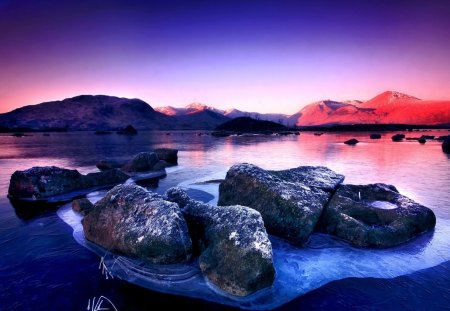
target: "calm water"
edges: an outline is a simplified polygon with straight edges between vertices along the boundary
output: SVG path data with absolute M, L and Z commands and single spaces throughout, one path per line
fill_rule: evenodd
M 226 309 L 219 304 L 149 291 L 117 279 L 106 279 L 99 269 L 99 257 L 77 243 L 72 236 L 73 230 L 52 211 L 30 219 L 16 214 L 6 197 L 10 175 L 15 171 L 39 165 L 54 165 L 77 169 L 83 173 L 95 171 L 95 163 L 102 158 L 126 159 L 139 152 L 161 147 L 179 148 L 179 166 L 169 170 L 167 176 L 154 191 L 162 193 L 169 187 L 177 185 L 202 190 L 217 196 L 217 184 L 202 185 L 203 181 L 223 178 L 228 168 L 237 162 L 250 162 L 268 169 L 281 169 L 304 165 L 323 165 L 345 175 L 347 183 L 368 183 L 381 182 L 394 184 L 400 192 L 433 209 L 437 217 L 436 232 L 422 237 L 406 246 L 387 251 L 353 251 L 350 247 L 337 252 L 326 248 L 303 250 L 301 254 L 306 268 L 298 267 L 278 273 L 303 273 L 299 278 L 302 295 L 286 304 L 281 309 L 326 309 L 341 310 L 444 309 L 450 304 L 450 157 L 442 152 L 440 143 L 429 141 L 423 146 L 415 141 L 396 143 L 390 141 L 391 132 L 384 134 L 382 140 L 370 140 L 367 133 L 313 135 L 308 133 L 290 137 L 239 137 L 217 138 L 192 132 L 142 132 L 134 138 L 116 135 L 98 136 L 88 133 L 61 133 L 44 136 L 40 134 L 21 138 L 0 136 L 0 310 L 85 310 L 92 298 L 104 296 L 110 299 L 119 310 L 156 310 L 174 306 L 192 307 L 198 309 Z M 406 133 L 407 136 L 434 135 L 448 135 L 448 130 L 422 133 Z M 341 142 L 354 136 L 362 142 L 356 146 L 347 146 Z M 289 256 L 284 256 L 283 260 L 289 263 Z

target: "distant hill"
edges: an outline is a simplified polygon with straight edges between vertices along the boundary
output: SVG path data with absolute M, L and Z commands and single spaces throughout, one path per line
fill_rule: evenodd
M 309 127 L 314 126 L 326 127 L 369 124 L 386 124 L 426 126 L 450 126 L 450 100 L 440 101 L 422 100 L 412 96 L 392 91 L 387 91 L 365 102 L 353 100 L 347 101 L 342 101 L 325 100 L 309 104 L 296 113 L 290 116 L 278 113 L 268 114 L 241 111 L 236 109 L 222 110 L 195 102 L 183 108 L 177 108 L 169 106 L 154 109 L 147 103 L 139 99 L 132 99 L 101 95 L 83 95 L 58 101 L 47 102 L 35 105 L 25 106 L 0 115 L 0 131 L 32 129 L 30 130 L 117 130 L 129 124 L 139 130 L 147 129 L 152 130 L 170 130 L 175 129 L 210 130 L 234 118 L 250 117 L 254 120 L 277 122 L 289 126 Z
M 400 124 L 423 125 L 450 125 L 450 101 L 433 101 L 421 100 L 412 96 L 396 92 L 389 91 L 381 94 L 366 102 L 353 101 L 347 102 L 339 102 L 328 100 L 317 102 L 306 106 L 297 113 L 289 117 L 289 123 L 299 126 L 329 126 L 359 124 Z
M 159 129 L 211 129 L 230 119 L 222 115 L 205 111 L 179 116 L 169 116 L 154 110 L 150 105 L 139 99 L 132 99 L 101 95 L 82 95 L 60 101 L 47 102 L 35 105 L 25 106 L 0 115 L 0 124 L 2 128 L 39 130 L 54 129 L 79 130 L 117 130 L 129 124 L 139 130 L 148 129 L 152 130 Z
M 249 117 L 240 117 L 231 120 L 220 125 L 215 129 L 217 130 L 224 131 L 245 132 L 272 131 L 277 131 L 286 130 L 287 128 L 281 124 L 270 121 L 256 120 Z

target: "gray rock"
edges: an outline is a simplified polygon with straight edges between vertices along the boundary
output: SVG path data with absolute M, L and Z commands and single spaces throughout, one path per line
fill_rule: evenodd
M 132 159 L 122 167 L 122 170 L 126 172 L 141 172 L 148 171 L 152 170 L 154 166 L 158 163 L 159 159 L 155 152 L 150 152 L 152 153 L 146 152 L 142 152 L 138 154 Z
M 116 184 L 125 182 L 129 176 L 115 169 L 108 171 L 83 175 L 76 170 L 65 169 L 53 166 L 46 167 L 34 167 L 27 170 L 14 172 L 11 178 L 8 193 L 11 198 L 18 199 L 29 198 L 40 199 L 89 188 L 104 186 L 111 186 Z
M 171 188 L 166 193 L 166 198 L 179 204 L 188 223 L 192 237 L 201 253 L 199 260 L 201 270 L 208 280 L 223 290 L 231 294 L 239 296 L 245 296 L 272 285 L 275 273 L 272 256 L 272 248 L 260 213 L 250 208 L 242 206 L 222 206 L 218 207 L 192 200 L 188 197 L 187 193 L 179 188 Z
M 160 160 L 163 160 L 171 164 L 177 164 L 178 162 L 178 151 L 177 149 L 167 148 L 158 148 L 160 149 L 155 149 L 154 151 L 157 155 Z
M 388 247 L 404 243 L 420 234 L 433 229 L 436 221 L 434 213 L 429 209 L 400 194 L 394 186 L 382 184 L 372 184 L 370 185 L 341 185 L 324 210 L 317 228 L 318 231 L 334 235 L 359 247 Z
M 256 166 L 249 164 L 238 164 L 231 167 L 227 173 L 225 181 L 219 185 L 219 205 L 239 205 L 248 206 L 260 212 L 264 220 L 265 225 L 269 233 L 282 237 L 298 245 L 304 245 L 307 241 L 315 226 L 331 194 L 315 187 L 311 187 L 301 182 L 293 182 L 285 181 L 275 175 Z
M 184 218 L 177 204 L 166 201 L 159 196 L 149 192 L 143 188 L 135 185 L 119 185 L 108 192 L 104 198 L 97 202 L 92 210 L 82 221 L 84 233 L 87 239 L 111 251 L 120 252 L 132 257 L 137 257 L 152 263 L 165 264 L 185 262 L 191 260 L 192 250 L 192 243 L 188 232 L 188 228 Z
M 299 183 L 301 183 L 307 186 L 319 188 L 326 191 L 332 191 L 336 190 L 339 185 L 343 182 L 345 177 L 343 175 L 337 174 L 332 170 L 322 166 L 301 166 L 299 167 L 285 170 L 275 171 L 267 171 L 285 181 Z
M 82 198 L 80 199 L 76 199 L 72 201 L 72 209 L 75 211 L 84 215 L 88 214 L 92 209 L 94 205 L 86 198 Z

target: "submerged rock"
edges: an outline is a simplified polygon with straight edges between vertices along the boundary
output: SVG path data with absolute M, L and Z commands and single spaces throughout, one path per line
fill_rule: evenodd
M 450 136 L 449 136 L 443 141 L 442 145 L 442 149 L 444 153 L 450 154 Z
M 159 162 L 159 159 L 156 153 L 152 152 L 142 152 L 138 154 L 132 159 L 124 165 L 122 166 L 122 170 L 126 172 L 141 172 L 148 171 L 152 170 L 155 165 Z
M 341 185 L 333 196 L 324 210 L 317 228 L 320 231 L 334 235 L 359 247 L 388 247 L 404 243 L 420 234 L 433 229 L 436 221 L 434 213 L 429 209 L 400 194 L 394 186 L 382 184 L 372 184 L 368 185 Z
M 192 250 L 192 243 L 188 232 L 188 228 L 184 218 L 177 204 L 163 200 L 160 196 L 149 192 L 143 188 L 135 185 L 119 185 L 108 192 L 104 198 L 97 202 L 92 210 L 82 221 L 84 233 L 87 239 L 111 251 L 123 253 L 129 256 L 140 258 L 152 263 L 165 264 L 185 262 L 191 260 Z
M 80 199 L 76 199 L 73 201 L 72 202 L 72 209 L 75 211 L 84 215 L 88 214 L 92 209 L 94 205 L 86 198 L 82 198 Z
M 65 169 L 53 166 L 35 167 L 27 170 L 14 172 L 11 178 L 8 193 L 9 197 L 15 199 L 41 199 L 84 189 L 103 186 L 110 186 L 124 182 L 130 177 L 119 170 L 113 170 L 102 172 L 83 175 L 76 170 Z
M 355 145 L 360 142 L 356 139 L 354 138 L 351 139 L 346 141 L 345 140 L 344 144 L 351 145 Z
M 177 149 L 167 148 L 159 148 L 154 150 L 159 159 L 171 164 L 177 164 L 178 162 L 178 151 Z
M 238 164 L 231 167 L 227 173 L 225 181 L 219 185 L 219 205 L 239 205 L 248 206 L 260 212 L 264 220 L 265 225 L 269 233 L 285 238 L 298 245 L 304 245 L 307 241 L 315 226 L 331 194 L 319 188 L 310 186 L 300 182 L 292 182 L 283 180 L 274 174 L 250 164 Z
M 208 280 L 223 290 L 231 294 L 239 296 L 245 296 L 261 289 L 272 285 L 275 275 L 272 254 L 272 248 L 260 213 L 250 208 L 242 206 L 214 206 L 196 201 L 189 198 L 186 192 L 179 188 L 171 188 L 166 193 L 166 198 L 179 204 L 188 223 L 194 242 L 201 253 L 199 260 L 201 270 Z

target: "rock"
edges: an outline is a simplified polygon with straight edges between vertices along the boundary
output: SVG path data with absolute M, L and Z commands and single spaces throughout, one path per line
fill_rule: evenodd
M 201 253 L 199 260 L 201 270 L 203 274 L 209 281 L 230 294 L 240 296 L 246 296 L 266 287 L 271 286 L 274 280 L 275 274 L 272 255 L 272 248 L 260 213 L 250 208 L 242 206 L 214 206 L 191 200 L 185 192 L 179 188 L 171 188 L 165 193 L 168 200 L 178 203 L 183 209 L 183 213 L 188 223 L 193 240 L 197 243 Z
M 165 169 L 168 165 L 168 163 L 167 162 L 163 160 L 159 160 L 153 167 L 152 170 L 156 171 L 165 170 Z
M 323 132 L 318 132 L 313 134 L 316 136 L 320 136 L 324 134 Z
M 97 168 L 102 171 L 104 170 L 108 170 L 116 168 L 120 168 L 124 165 L 114 160 L 100 160 L 96 165 Z
M 426 143 L 426 139 L 421 137 L 421 138 L 418 139 L 418 142 L 421 144 L 425 144 Z
M 336 190 L 339 185 L 343 182 L 345 177 L 343 175 L 337 174 L 333 171 L 325 167 L 319 166 L 301 166 L 296 168 L 284 170 L 276 171 L 267 171 L 285 181 L 296 183 L 301 183 L 309 187 L 319 188 L 325 191 L 332 191 Z
M 155 152 L 150 152 L 152 153 L 146 152 L 142 152 L 138 154 L 134 157 L 134 158 L 124 165 L 122 166 L 122 170 L 126 172 L 143 172 L 152 170 L 155 165 L 159 162 L 159 159 Z
M 188 228 L 180 209 L 177 204 L 163 200 L 160 196 L 149 192 L 143 188 L 135 185 L 118 185 L 108 192 L 104 198 L 97 202 L 92 210 L 82 221 L 84 233 L 88 240 L 114 252 L 119 252 L 132 257 L 136 257 L 155 264 L 168 264 L 185 262 L 191 260 L 192 250 L 192 243 L 188 232 Z
M 396 134 L 391 137 L 392 141 L 397 142 L 398 142 L 402 141 L 405 137 L 405 135 L 403 134 Z
M 9 197 L 15 199 L 23 199 L 27 198 L 38 199 L 48 198 L 54 196 L 84 189 L 102 186 L 108 186 L 124 182 L 130 177 L 118 170 L 113 170 L 85 175 L 81 174 L 76 170 L 65 169 L 53 166 L 46 167 L 36 167 L 23 171 L 15 171 L 11 177 L 8 193 Z
M 442 145 L 442 149 L 444 153 L 450 154 L 450 136 L 449 136 L 443 141 Z
M 298 245 L 304 245 L 307 241 L 315 226 L 323 209 L 331 194 L 315 187 L 310 187 L 303 183 L 284 181 L 275 175 L 256 166 L 249 164 L 238 164 L 231 167 L 227 173 L 225 181 L 219 185 L 219 205 L 239 205 L 248 206 L 260 212 L 264 220 L 265 225 L 269 233 L 282 237 Z
M 423 135 L 418 139 L 432 140 L 436 137 L 433 135 Z
M 360 142 L 356 139 L 354 138 L 349 140 L 348 140 L 344 142 L 344 144 L 351 145 L 355 145 Z
M 129 125 L 117 131 L 117 134 L 124 135 L 136 135 L 138 132 L 133 126 Z
M 370 139 L 381 139 L 381 134 L 375 133 L 371 134 L 370 135 Z
M 124 182 L 129 179 L 130 176 L 123 172 L 118 169 L 112 169 L 106 171 L 100 172 L 90 173 L 84 176 L 84 188 L 95 187 L 106 185 L 116 185 Z
M 155 149 L 154 151 L 160 160 L 166 161 L 168 163 L 173 164 L 177 164 L 178 162 L 178 151 L 177 149 L 165 148 L 157 148 L 159 149 Z
M 341 185 L 331 199 L 329 203 L 325 208 L 316 230 L 334 235 L 359 247 L 388 247 L 398 245 L 434 228 L 436 220 L 434 213 L 429 209 L 400 194 L 394 186 L 382 184 L 372 184 L 368 185 Z
M 75 211 L 84 215 L 88 214 L 92 209 L 94 205 L 86 198 L 82 198 L 80 199 L 76 199 L 72 201 L 72 209 Z

